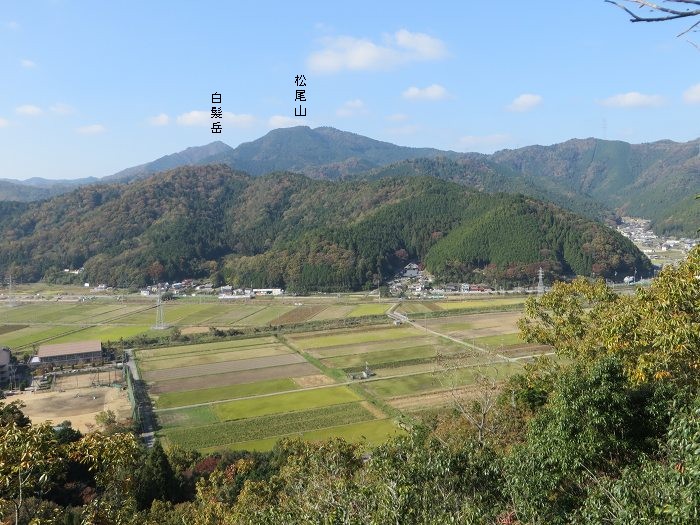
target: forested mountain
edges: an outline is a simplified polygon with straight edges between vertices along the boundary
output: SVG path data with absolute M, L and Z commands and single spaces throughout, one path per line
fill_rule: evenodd
M 94 183 L 97 179 L 81 179 L 77 181 L 46 181 L 46 183 L 40 183 L 45 179 L 37 179 L 25 181 L 17 181 L 4 179 L 0 179 L 0 201 L 30 202 L 44 199 L 70 191 L 75 188 L 85 184 Z
M 591 138 L 583 140 L 572 140 L 551 146 L 534 146 L 497 152 L 491 156 L 491 160 L 520 174 L 535 176 L 539 180 L 548 179 L 552 183 L 577 195 L 587 195 L 603 205 L 622 213 L 651 219 L 653 227 L 660 232 L 692 235 L 700 224 L 700 209 L 692 203 L 694 195 L 700 191 L 700 140 L 683 143 L 664 141 L 634 145 L 619 141 L 607 141 Z
M 527 197 L 502 194 L 489 194 L 430 177 L 386 177 L 376 181 L 323 181 L 284 172 L 254 178 L 223 165 L 178 168 L 135 183 L 87 186 L 38 204 L 4 206 L 0 227 L 0 273 L 11 267 L 25 279 L 55 278 L 64 268 L 85 267 L 85 280 L 123 286 L 144 284 L 157 278 L 175 279 L 187 276 L 208 276 L 219 271 L 232 285 L 282 286 L 291 290 L 335 290 L 358 289 L 386 279 L 411 260 L 421 260 L 440 278 L 477 280 L 492 279 L 530 280 L 540 265 L 556 276 L 574 274 L 625 275 L 635 267 L 642 274 L 650 272 L 650 262 L 628 241 L 612 230 L 551 205 Z
M 515 192 L 552 202 L 576 213 L 601 220 L 610 220 L 624 214 L 649 218 L 656 232 L 681 235 L 694 235 L 700 223 L 700 209 L 692 203 L 694 195 L 700 191 L 700 140 L 684 143 L 665 141 L 639 145 L 595 139 L 573 140 L 550 146 L 533 146 L 512 150 L 503 150 L 492 155 L 464 154 L 427 148 L 403 147 L 327 127 L 312 128 L 301 126 L 274 130 L 254 141 L 241 144 L 235 149 L 221 142 L 190 148 L 103 178 L 100 182 L 128 182 L 149 177 L 164 170 L 189 165 L 204 165 L 222 163 L 255 176 L 277 171 L 289 171 L 304 174 L 315 179 L 341 180 L 351 178 L 374 180 L 389 176 L 432 176 L 491 192 Z M 95 184 L 96 178 L 55 182 L 45 179 L 41 182 L 0 180 L 0 200 L 32 201 L 44 199 L 69 191 L 77 185 Z
M 299 126 L 274 130 L 257 140 L 239 145 L 235 150 L 223 152 L 202 160 L 199 164 L 220 162 L 254 175 L 260 175 L 276 171 L 291 171 L 305 174 L 313 178 L 336 179 L 401 160 L 417 158 L 430 158 L 438 156 L 447 156 L 456 157 L 457 153 L 428 148 L 414 148 L 399 146 L 328 127 L 320 127 L 313 129 L 306 126 Z
M 205 165 L 217 162 L 212 160 L 215 157 L 233 152 L 233 148 L 220 141 L 216 141 L 203 146 L 190 147 L 182 151 L 161 157 L 151 162 L 128 168 L 117 173 L 103 178 L 101 182 L 127 182 L 137 179 L 142 179 L 154 174 L 170 169 L 188 165 Z

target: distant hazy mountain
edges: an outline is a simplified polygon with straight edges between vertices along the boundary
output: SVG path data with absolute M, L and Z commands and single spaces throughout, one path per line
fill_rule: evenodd
M 218 153 L 198 163 L 220 162 L 253 175 L 257 175 L 284 170 L 306 174 L 314 178 L 341 178 L 404 159 L 427 158 L 442 156 L 457 157 L 457 153 L 428 148 L 415 148 L 399 146 L 328 127 L 311 128 L 305 126 L 277 129 L 254 141 L 241 144 L 234 150 Z
M 159 172 L 187 165 L 202 165 L 214 163 L 218 161 L 207 160 L 233 152 L 233 148 L 220 141 L 216 141 L 204 146 L 194 147 L 190 147 L 180 152 L 164 156 L 154 161 L 129 168 L 112 175 L 103 178 L 101 182 L 127 182 L 137 179 L 142 179 Z

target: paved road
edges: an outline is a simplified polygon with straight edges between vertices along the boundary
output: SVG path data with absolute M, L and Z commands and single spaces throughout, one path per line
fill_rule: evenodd
M 138 369 L 135 362 L 132 348 L 124 351 L 128 356 L 127 367 L 128 365 L 133 381 L 135 403 L 137 403 L 137 408 L 141 421 L 142 432 L 140 435 L 147 447 L 151 448 L 155 442 L 155 429 L 153 412 L 150 400 L 145 390 L 145 383 L 141 380 Z

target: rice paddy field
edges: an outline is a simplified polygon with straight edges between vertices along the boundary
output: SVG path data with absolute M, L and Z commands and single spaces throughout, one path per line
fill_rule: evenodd
M 96 339 L 106 342 L 151 333 L 156 320 L 155 300 L 139 297 L 104 296 L 89 299 L 81 298 L 54 300 L 24 300 L 11 307 L 6 303 L 0 303 L 0 344 L 14 349 L 30 351 L 33 346 L 45 343 L 57 343 Z M 185 333 L 205 333 L 212 327 L 223 329 L 268 327 L 316 321 L 360 318 L 366 316 L 382 316 L 392 305 L 385 303 L 376 303 L 370 298 L 344 296 L 340 299 L 330 297 L 301 299 L 291 298 L 276 299 L 260 298 L 225 303 L 214 298 L 199 299 L 189 298 L 164 303 L 164 315 L 166 324 Z
M 411 316 L 412 322 L 395 326 L 387 317 L 387 323 L 304 332 L 281 332 L 274 336 L 239 337 L 233 340 L 136 350 L 136 362 L 152 401 L 159 426 L 158 435 L 167 445 L 178 445 L 207 452 L 228 449 L 270 450 L 281 437 L 298 436 L 311 440 L 336 437 L 376 444 L 401 431 L 392 419 L 400 412 L 410 416 L 423 410 L 449 406 L 455 392 L 474 393 L 484 378 L 500 383 L 521 370 L 524 363 L 550 349 L 525 343 L 517 334 L 518 306 L 525 299 L 516 297 L 481 297 L 468 300 L 386 303 L 359 294 L 355 296 L 322 296 L 310 298 L 258 299 L 236 302 L 182 300 L 164 304 L 166 323 L 187 333 L 206 332 L 212 327 L 221 328 L 282 326 L 291 324 L 386 315 L 391 308 Z M 107 341 L 149 332 L 157 317 L 154 302 L 146 299 L 129 301 L 104 298 L 95 300 L 24 302 L 12 308 L 0 305 L 0 344 L 25 352 L 40 344 L 98 339 Z M 371 377 L 359 379 L 366 370 Z

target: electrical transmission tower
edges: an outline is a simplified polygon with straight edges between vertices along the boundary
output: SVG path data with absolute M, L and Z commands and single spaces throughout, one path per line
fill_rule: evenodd
M 538 273 L 539 280 L 538 281 L 538 286 L 537 290 L 538 296 L 542 296 L 545 292 L 545 288 L 543 280 L 543 271 L 542 267 L 540 267 Z
M 156 323 L 152 329 L 161 330 L 168 328 L 168 325 L 165 324 L 163 303 L 162 300 L 162 296 L 160 287 L 158 287 L 158 292 L 156 308 L 157 312 L 156 317 Z
M 8 302 L 5 304 L 9 307 L 13 307 L 17 305 L 16 304 L 14 300 L 13 291 L 13 285 L 12 274 L 10 271 L 8 274 L 9 287 L 8 296 Z

